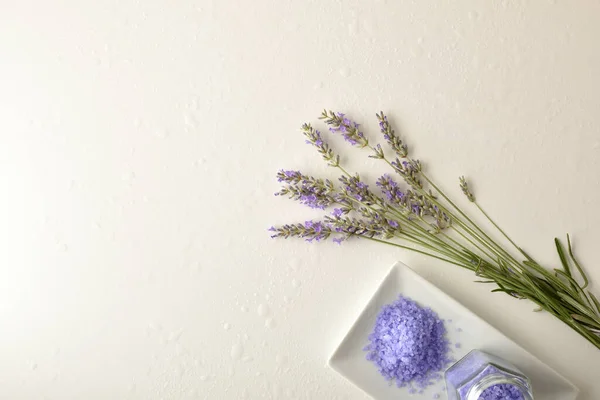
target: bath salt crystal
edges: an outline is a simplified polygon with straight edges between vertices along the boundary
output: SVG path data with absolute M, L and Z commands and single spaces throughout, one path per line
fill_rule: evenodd
M 450 343 L 446 337 L 446 329 L 443 322 L 433 310 L 421 306 L 407 297 L 401 296 L 393 303 L 383 306 L 377 317 L 373 331 L 369 336 L 369 343 L 364 349 L 367 353 L 367 360 L 373 362 L 382 376 L 390 382 L 395 382 L 398 387 L 406 387 L 423 389 L 442 378 L 441 373 L 450 362 Z
M 524 398 L 522 393 L 519 389 L 512 385 L 508 384 L 498 384 L 490 387 L 484 390 L 482 394 L 480 395 L 479 400 L 523 400 Z

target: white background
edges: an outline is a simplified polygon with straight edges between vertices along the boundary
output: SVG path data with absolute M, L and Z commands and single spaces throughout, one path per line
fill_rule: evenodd
M 599 1 L 466 1 L 335 1 L 235 0 L 206 1 L 15 1 L 1 0 L 0 17 L 0 399 L 365 399 L 364 395 L 325 366 L 327 358 L 393 262 L 402 259 L 579 386 L 584 400 L 600 399 L 600 351 L 548 315 L 532 312 L 532 304 L 489 292 L 491 287 L 475 284 L 470 273 L 402 251 L 358 241 L 340 246 L 268 239 L 269 225 L 318 217 L 319 213 L 272 194 L 279 189 L 273 175 L 283 167 L 336 178 L 298 132 L 302 122 L 316 123 L 322 107 L 347 112 L 363 124 L 370 138 L 378 139 L 374 112 L 385 110 L 433 178 L 466 207 L 455 178 L 462 174 L 470 177 L 479 200 L 519 243 L 549 266 L 557 266 L 552 239 L 572 232 L 577 253 L 594 281 L 600 282 L 597 253 L 600 236 L 600 82 Z M 377 162 L 335 138 L 331 141 L 347 166 L 373 179 Z

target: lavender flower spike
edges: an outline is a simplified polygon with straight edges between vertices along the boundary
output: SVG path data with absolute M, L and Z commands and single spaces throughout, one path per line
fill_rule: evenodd
M 348 118 L 342 113 L 324 110 L 321 115 L 320 119 L 325 120 L 325 123 L 330 126 L 329 130 L 333 133 L 341 133 L 345 140 L 354 145 L 358 145 L 361 147 L 365 147 L 369 144 L 363 133 L 359 129 L 360 125 Z
M 403 204 L 403 202 L 405 195 L 400 189 L 397 183 L 387 174 L 385 174 L 379 178 L 376 184 L 382 191 L 385 195 L 389 202 L 393 204 L 399 205 Z
M 460 187 L 464 195 L 467 196 L 468 200 L 472 202 L 475 202 L 475 197 L 471 191 L 466 180 L 464 176 L 461 176 L 459 179 L 460 183 Z
M 310 124 L 306 123 L 302 125 L 302 131 L 306 138 L 307 138 L 306 143 L 315 146 L 325 161 L 327 161 L 329 165 L 335 167 L 339 166 L 339 156 L 334 154 L 332 150 L 327 143 L 323 140 L 320 132 L 312 127 Z
M 330 236 L 332 232 L 330 227 L 325 223 L 321 221 L 312 221 L 308 220 L 303 224 L 300 223 L 296 224 L 288 224 L 278 227 L 272 227 L 268 230 L 274 233 L 271 238 L 278 238 L 282 237 L 285 238 L 294 237 L 303 238 L 309 242 L 325 240 Z
M 328 180 L 319 179 L 304 175 L 298 171 L 292 171 L 280 170 L 277 175 L 278 182 L 283 182 L 287 184 L 278 192 L 274 194 L 278 196 L 288 195 L 291 199 L 295 200 L 312 208 L 324 209 L 336 202 L 334 195 L 335 189 L 332 182 Z
M 403 142 L 395 133 L 395 132 L 391 127 L 386 116 L 381 111 L 380 114 L 376 114 L 377 118 L 379 122 L 379 126 L 384 138 L 400 158 L 406 158 L 408 154 L 407 146 Z

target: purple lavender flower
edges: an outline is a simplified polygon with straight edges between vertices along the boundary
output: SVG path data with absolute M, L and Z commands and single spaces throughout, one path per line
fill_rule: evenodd
M 295 224 L 288 224 L 278 227 L 272 227 L 268 230 L 275 233 L 270 237 L 275 238 L 283 237 L 284 238 L 295 237 L 304 238 L 307 242 L 319 241 L 327 239 L 332 234 L 331 228 L 328 224 L 322 221 L 314 221 L 310 220 L 301 225 L 301 223 Z
M 346 117 L 344 113 L 329 111 L 324 110 L 320 118 L 324 120 L 326 124 L 330 126 L 329 130 L 333 133 L 340 133 L 346 141 L 353 145 L 357 145 L 364 147 L 368 145 L 368 141 L 361 130 L 359 129 L 360 125 Z
M 391 228 L 387 225 L 386 221 L 381 219 L 377 214 L 372 212 L 366 215 L 364 219 L 360 219 L 352 217 L 325 217 L 325 221 L 332 230 L 333 232 L 346 234 L 346 236 L 373 237 L 386 235 Z M 360 209 L 362 213 L 365 209 Z
M 335 203 L 335 189 L 332 182 L 328 180 L 317 179 L 303 174 L 298 171 L 292 171 L 280 170 L 277 175 L 278 181 L 288 183 L 278 192 L 274 194 L 278 196 L 287 195 L 292 199 L 295 200 L 312 208 L 323 209 Z
M 337 167 L 339 164 L 339 156 L 335 155 L 332 150 L 329 146 L 322 138 L 321 133 L 310 125 L 306 123 L 302 125 L 302 131 L 306 138 L 307 138 L 306 143 L 310 144 L 316 147 L 319 153 L 320 153 L 324 160 L 328 162 L 328 165 Z
M 394 131 L 391 127 L 386 116 L 381 112 L 380 114 L 376 114 L 379 122 L 379 126 L 384 138 L 396 153 L 399 157 L 403 158 L 407 157 L 408 153 L 407 147 L 400 138 L 396 135 Z
M 280 170 L 277 174 L 277 178 L 278 182 L 295 183 L 300 182 L 298 181 L 302 180 L 303 176 L 300 172 L 301 171 L 287 170 Z
M 343 237 L 338 237 L 331 240 L 339 245 L 341 245 L 341 243 L 346 239 Z
M 340 208 L 334 208 L 332 215 L 335 217 L 341 217 L 343 214 L 343 210 Z
M 388 200 L 393 204 L 402 204 L 405 195 L 400 189 L 398 185 L 388 174 L 385 174 L 379 178 L 376 184 L 382 191 L 385 195 Z
M 374 197 L 372 193 L 368 190 L 368 185 L 361 181 L 359 175 L 349 177 L 345 176 L 340 177 L 339 181 L 342 183 L 344 194 L 360 202 L 362 202 L 368 205 L 373 203 Z
M 421 165 L 418 160 L 402 161 L 401 162 L 397 157 L 391 164 L 395 171 L 402 176 L 407 184 L 416 189 L 422 189 L 423 187 L 422 183 L 418 177 L 421 170 Z

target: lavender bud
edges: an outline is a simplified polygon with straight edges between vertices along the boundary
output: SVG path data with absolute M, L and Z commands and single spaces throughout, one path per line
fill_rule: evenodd
M 408 154 L 407 146 L 403 142 L 395 133 L 391 127 L 386 116 L 381 112 L 380 114 L 376 114 L 379 124 L 380 130 L 383 134 L 384 138 L 400 158 L 406 158 Z
M 467 196 L 468 200 L 472 202 L 475 202 L 475 197 L 472 192 L 471 192 L 467 182 L 464 176 L 461 176 L 459 179 L 460 183 L 460 187 L 464 195 Z
M 360 125 L 348 118 L 342 113 L 324 110 L 321 115 L 320 119 L 324 120 L 326 124 L 330 126 L 329 130 L 333 133 L 340 133 L 346 141 L 353 145 L 359 145 L 360 147 L 364 147 L 368 145 L 368 141 L 359 129 Z

